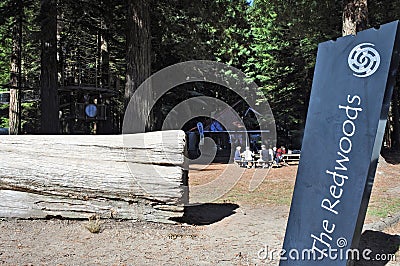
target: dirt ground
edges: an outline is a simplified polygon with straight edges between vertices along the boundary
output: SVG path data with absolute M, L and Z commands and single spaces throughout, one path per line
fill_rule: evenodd
M 0 220 L 0 264 L 5 265 L 177 265 L 278 265 L 278 256 L 271 257 L 272 251 L 280 249 L 283 241 L 297 166 L 292 165 L 279 168 L 268 169 L 257 169 L 256 175 L 265 177 L 260 186 L 251 193 L 248 189 L 249 182 L 255 173 L 255 169 L 246 169 L 240 181 L 227 193 L 213 203 L 188 207 L 185 218 L 175 225 L 105 220 L 101 221 L 101 230 L 99 234 L 90 233 L 85 226 L 88 221 L 64 220 Z M 370 224 L 396 216 L 400 211 L 400 164 L 396 162 L 385 162 L 379 164 L 366 222 Z M 361 262 L 356 265 L 400 265 L 400 255 L 398 250 L 400 243 L 400 224 L 398 223 L 381 231 L 365 231 L 360 244 L 379 252 L 397 253 L 397 261 Z M 210 181 L 223 172 L 226 166 L 222 164 L 213 164 L 202 170 L 191 170 L 190 175 L 190 186 L 193 187 Z M 269 258 L 265 259 L 267 249 Z

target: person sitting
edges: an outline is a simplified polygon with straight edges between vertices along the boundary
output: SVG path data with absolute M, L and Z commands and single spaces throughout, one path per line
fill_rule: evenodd
M 251 167 L 249 163 L 253 161 L 253 158 L 254 154 L 251 150 L 250 152 L 250 147 L 247 146 L 245 151 L 241 154 L 244 158 L 245 163 L 246 163 L 247 168 L 250 168 Z
M 287 153 L 286 152 L 286 151 L 284 146 L 281 146 L 281 147 L 277 149 L 276 154 L 275 160 L 277 165 L 280 165 L 278 164 L 282 161 L 283 157 L 282 155 Z
M 270 154 L 269 150 L 267 150 L 265 145 L 262 145 L 259 154 L 260 152 L 260 157 L 257 161 L 261 167 L 265 168 L 269 166 L 270 158 Z
M 240 146 L 236 147 L 236 148 L 234 156 L 234 162 L 238 164 L 240 167 L 242 163 L 241 151 L 240 153 L 241 150 L 241 147 Z
M 273 162 L 275 157 L 275 153 L 272 147 L 270 145 L 268 150 L 269 154 L 269 162 Z M 276 148 L 275 149 L 276 151 Z

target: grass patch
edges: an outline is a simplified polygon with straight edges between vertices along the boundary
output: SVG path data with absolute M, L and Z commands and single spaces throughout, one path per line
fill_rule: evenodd
M 385 218 L 396 213 L 400 211 L 400 198 L 379 198 L 369 206 L 367 211 L 367 215 L 374 217 L 383 218 Z
M 226 194 L 215 202 L 224 203 L 246 204 L 249 205 L 279 205 L 290 206 L 292 198 L 292 194 L 293 186 L 290 182 L 266 182 L 254 191 L 249 191 L 247 186 L 236 186 Z
M 90 217 L 88 222 L 85 225 L 85 227 L 89 232 L 94 233 L 100 233 L 101 229 L 101 224 L 100 219 L 97 215 L 96 217 Z

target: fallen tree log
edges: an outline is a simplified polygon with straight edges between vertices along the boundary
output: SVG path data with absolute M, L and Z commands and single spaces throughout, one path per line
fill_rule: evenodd
M 188 200 L 187 179 L 184 168 L 185 159 L 184 155 L 185 135 L 183 131 L 165 131 L 126 135 L 36 135 L 2 136 L 0 142 L 0 217 L 41 218 L 56 216 L 67 218 L 87 218 L 95 215 L 106 218 L 128 219 L 161 222 L 168 222 L 170 218 L 183 216 L 183 204 Z

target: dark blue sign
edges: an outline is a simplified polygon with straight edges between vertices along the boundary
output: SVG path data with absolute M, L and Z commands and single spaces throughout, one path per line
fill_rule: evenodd
M 356 250 L 359 241 L 377 165 L 399 58 L 399 38 L 398 21 L 383 25 L 378 29 L 370 29 L 359 33 L 355 36 L 348 36 L 332 41 L 324 42 L 319 45 L 310 102 L 303 141 L 300 161 L 281 258 L 280 265 L 346 265 L 349 259 L 368 255 Z

